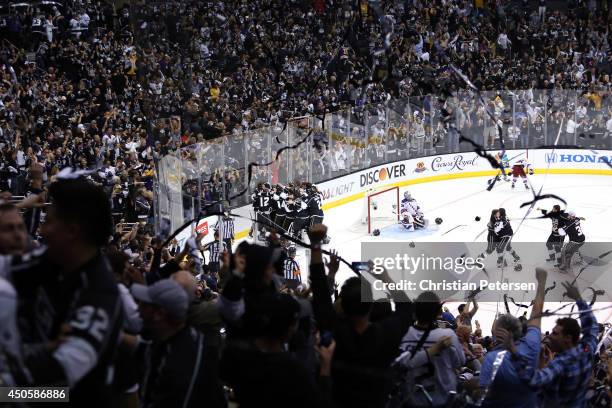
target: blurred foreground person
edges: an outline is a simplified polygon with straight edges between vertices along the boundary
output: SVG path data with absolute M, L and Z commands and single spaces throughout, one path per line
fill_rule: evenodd
M 253 305 L 251 313 L 257 315 L 258 327 L 254 328 L 252 341 L 232 342 L 225 351 L 221 363 L 221 375 L 234 390 L 237 401 L 241 407 L 302 407 L 306 408 L 332 406 L 330 401 L 331 391 L 330 385 L 331 360 L 335 346 L 333 339 L 330 344 L 316 346 L 320 356 L 320 367 L 316 382 L 302 362 L 286 350 L 286 346 L 297 331 L 299 319 L 300 305 L 290 294 L 270 293 L 260 297 L 258 303 Z
M 173 279 L 162 279 L 150 286 L 139 284 L 132 284 L 131 292 L 139 304 L 139 309 L 144 323 L 143 336 L 151 339 L 152 343 L 146 352 L 145 364 L 146 368 L 141 395 L 141 407 L 225 407 L 226 403 L 214 366 L 210 367 L 205 357 L 206 352 L 204 335 L 186 323 L 189 304 L 189 296 L 185 289 Z
M 17 291 L 19 299 L 19 326 L 25 351 L 25 364 L 32 377 L 31 386 L 70 386 L 70 406 L 110 407 L 114 351 L 122 322 L 122 307 L 117 287 L 110 264 L 100 250 L 109 240 L 112 222 L 109 202 L 103 190 L 88 181 L 80 179 L 58 180 L 49 186 L 50 206 L 40 232 L 46 246 L 21 256 L 0 257 L 0 275 L 10 280 Z
M 493 325 L 492 332 L 495 338 L 494 343 L 494 349 L 487 353 L 483 361 L 479 383 L 483 390 L 483 407 L 530 407 L 537 406 L 537 390 L 533 389 L 523 377 L 525 372 L 532 371 L 537 367 L 540 349 L 541 335 L 540 327 L 545 294 L 547 273 L 544 269 L 536 268 L 537 289 L 530 318 L 527 324 L 527 329 L 525 335 L 520 320 L 509 313 L 498 316 Z
M 19 208 L 11 203 L 0 203 L 0 255 L 21 255 L 26 251 L 28 240 L 28 236 L 26 226 L 22 216 L 19 212 Z

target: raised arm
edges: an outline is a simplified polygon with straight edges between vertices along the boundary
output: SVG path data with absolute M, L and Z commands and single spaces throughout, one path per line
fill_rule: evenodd
M 598 336 L 599 330 L 596 318 L 593 314 L 589 305 L 583 300 L 577 287 L 568 282 L 563 283 L 568 297 L 576 301 L 576 303 L 580 312 L 580 319 L 582 336 L 581 341 L 582 344 L 588 347 L 588 351 L 593 354 L 597 352 Z
M 475 297 L 474 297 L 470 300 L 472 300 L 473 307 L 469 312 L 470 319 L 471 318 L 473 318 L 477 311 L 478 311 L 479 307 Z
M 311 249 L 310 275 L 311 287 L 313 295 L 313 311 L 315 319 L 321 328 L 326 329 L 332 329 L 335 324 L 335 312 L 333 308 L 328 281 L 325 275 L 325 269 L 322 256 L 321 243 L 327 233 L 327 227 L 321 223 L 313 226 L 309 229 L 308 234 L 312 248 Z
M 533 304 L 532 311 L 528 322 L 528 326 L 540 328 L 541 324 L 541 317 L 544 304 L 545 292 L 546 287 L 547 271 L 541 268 L 536 268 L 536 277 L 538 284 L 535 298 Z

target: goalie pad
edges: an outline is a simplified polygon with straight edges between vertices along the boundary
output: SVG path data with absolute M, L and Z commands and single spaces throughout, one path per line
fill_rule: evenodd
M 424 217 L 422 212 L 418 212 L 415 216 L 411 215 L 408 211 L 401 214 L 399 223 L 405 228 L 411 230 L 419 229 L 426 227 L 427 223 Z

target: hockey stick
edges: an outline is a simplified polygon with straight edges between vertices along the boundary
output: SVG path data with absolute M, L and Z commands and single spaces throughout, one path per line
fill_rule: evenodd
M 445 235 L 456 229 L 460 227 L 464 227 L 468 225 L 461 224 L 459 225 L 458 225 L 454 227 L 442 234 L 443 235 Z

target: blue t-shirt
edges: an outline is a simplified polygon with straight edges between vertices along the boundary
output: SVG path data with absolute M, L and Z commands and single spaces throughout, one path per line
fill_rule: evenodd
M 537 391 L 528 385 L 529 378 L 524 378 L 527 373 L 533 373 L 534 368 L 537 368 L 540 353 L 541 335 L 540 329 L 535 327 L 528 327 L 527 334 L 518 342 L 515 357 L 507 353 L 497 373 L 492 386 L 490 386 L 483 407 L 495 407 L 532 408 L 538 405 Z M 497 355 L 503 349 L 497 348 L 486 354 L 480 373 L 480 387 L 488 386 L 492 376 L 493 363 Z
M 455 317 L 449 312 L 443 312 L 442 314 L 442 318 L 443 320 L 448 322 L 453 326 L 457 325 L 456 324 Z

